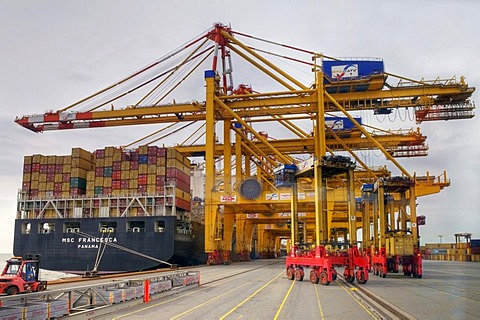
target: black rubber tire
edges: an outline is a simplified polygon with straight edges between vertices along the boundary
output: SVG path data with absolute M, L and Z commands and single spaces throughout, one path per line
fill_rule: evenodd
M 309 275 L 310 281 L 313 284 L 318 284 L 320 279 L 319 278 L 319 277 L 316 271 L 312 270 L 310 272 L 310 277 Z
M 19 289 L 15 286 L 11 286 L 13 287 L 9 287 L 6 292 L 8 296 L 9 295 L 15 295 L 19 293 Z
M 328 281 L 328 276 L 326 272 L 324 271 L 322 272 L 321 272 L 319 276 L 320 278 L 320 283 L 323 285 L 329 285 L 330 283 L 330 281 Z
M 287 278 L 290 280 L 294 280 L 295 278 L 295 273 L 293 268 L 292 267 L 288 267 L 286 271 Z
M 295 272 L 295 280 L 298 281 L 303 281 L 304 275 L 301 269 L 296 269 Z

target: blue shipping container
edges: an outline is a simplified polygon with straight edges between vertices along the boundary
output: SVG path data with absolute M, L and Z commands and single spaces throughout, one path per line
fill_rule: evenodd
M 355 128 L 357 128 L 356 127 L 350 119 L 346 117 L 325 117 L 325 124 L 326 126 L 334 131 L 351 130 Z M 361 118 L 358 118 L 354 117 L 355 122 L 356 120 L 361 126 L 362 122 Z
M 471 239 L 470 245 L 471 247 L 480 248 L 480 239 Z
M 377 59 L 379 60 L 323 60 L 323 70 L 324 74 L 328 76 L 332 81 L 353 80 L 364 79 L 369 77 L 374 74 L 380 74 L 384 72 L 384 65 L 383 60 Z M 325 80 L 326 83 L 330 81 Z

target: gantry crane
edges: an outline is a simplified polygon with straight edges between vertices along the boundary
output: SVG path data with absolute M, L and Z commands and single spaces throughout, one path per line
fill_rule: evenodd
M 473 117 L 475 105 L 469 100 L 475 88 L 467 86 L 464 78 L 432 81 L 414 80 L 381 71 L 360 79 L 340 81 L 322 68 L 324 61 L 343 62 L 336 59 L 305 50 L 268 41 L 268 42 L 314 58 L 309 62 L 286 56 L 281 57 L 305 65 L 313 70 L 313 85 L 306 85 L 265 58 L 265 52 L 246 45 L 237 38 L 246 37 L 262 42 L 266 40 L 237 32 L 222 24 L 216 24 L 210 31 L 137 72 L 104 89 L 60 110 L 39 115 L 23 116 L 14 120 L 20 125 L 34 132 L 147 124 L 168 124 L 185 125 L 201 123 L 202 142 L 195 145 L 178 147 L 187 155 L 200 155 L 205 157 L 205 251 L 209 253 L 209 263 L 228 262 L 231 258 L 231 243 L 234 223 L 237 217 L 237 245 L 240 233 L 244 244 L 251 236 L 254 223 L 246 216 L 258 214 L 268 217 L 289 212 L 281 221 L 290 220 L 301 211 L 314 222 L 315 258 L 324 258 L 324 244 L 329 241 L 331 220 L 325 212 L 333 211 L 327 207 L 327 181 L 321 159 L 326 159 L 327 151 L 378 149 L 409 179 L 414 179 L 414 187 L 423 190 L 410 193 L 412 202 L 419 194 L 437 193 L 440 187 L 436 182 L 417 180 L 401 166 L 395 157 L 426 155 L 425 137 L 418 131 L 381 133 L 368 131 L 350 112 L 370 110 L 377 114 L 387 114 L 398 108 L 414 108 L 417 122 L 433 120 L 464 119 Z M 309 155 L 314 159 L 311 168 L 314 174 L 299 179 L 310 179 L 311 190 L 300 185 L 297 191 L 279 189 L 273 184 L 275 168 L 281 165 L 295 165 L 297 154 Z M 193 71 L 203 65 L 208 57 L 214 57 L 204 74 L 205 86 L 205 100 L 182 103 L 167 103 L 163 102 Z M 235 89 L 231 64 L 232 56 L 240 57 L 272 80 L 277 90 L 270 92 L 257 92 L 244 84 Z M 363 221 L 357 219 L 352 198 L 355 192 L 354 178 L 348 173 L 349 207 L 346 223 L 352 243 L 356 241 L 355 231 Z M 326 126 L 324 116 L 333 114 L 347 118 L 354 125 L 349 135 L 340 135 Z M 269 140 L 257 130 L 259 124 L 272 122 L 287 129 L 292 137 Z M 331 281 L 335 274 L 330 267 L 332 262 L 327 259 L 320 264 L 326 268 L 326 275 L 316 271 L 312 280 Z M 221 155 L 229 161 L 223 161 L 223 189 L 217 189 L 215 160 Z M 148 88 L 147 93 L 135 103 L 125 103 L 126 95 Z M 311 127 L 308 131 L 300 129 L 294 122 L 306 119 Z M 386 78 L 399 80 L 396 85 L 388 84 Z M 364 282 L 366 274 L 358 273 L 357 278 Z M 124 108 L 114 109 L 113 102 L 122 104 Z M 180 63 L 170 64 L 174 56 Z M 177 84 L 167 87 L 174 78 Z M 328 180 L 336 180 L 333 174 Z M 270 221 L 266 218 L 256 222 Z

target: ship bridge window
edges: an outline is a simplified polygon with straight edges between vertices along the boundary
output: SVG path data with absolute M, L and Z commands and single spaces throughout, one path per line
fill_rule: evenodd
M 157 232 L 161 233 L 165 232 L 165 221 L 156 221 L 155 224 L 155 232 Z
M 31 232 L 31 223 L 22 223 L 21 230 L 22 234 L 30 234 Z
M 79 233 L 80 231 L 80 222 L 66 222 L 64 225 L 64 233 Z
M 42 223 L 39 223 L 38 233 L 43 234 L 53 234 L 55 231 L 55 223 L 44 222 L 40 222 Z
M 116 232 L 117 228 L 117 222 L 101 222 L 99 226 L 99 229 L 100 233 L 104 234 L 107 233 L 111 233 Z
M 127 224 L 127 232 L 131 232 L 136 233 L 145 232 L 145 221 L 128 221 Z

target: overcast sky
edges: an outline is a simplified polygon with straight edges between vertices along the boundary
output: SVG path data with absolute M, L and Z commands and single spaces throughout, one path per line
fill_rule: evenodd
M 471 86 L 480 87 L 478 22 L 480 1 L 470 0 L 336 1 L 180 1 L 12 1 L 0 0 L 0 127 L 0 162 L 0 252 L 11 254 L 17 190 L 21 187 L 23 156 L 37 153 L 67 155 L 73 147 L 81 147 L 91 151 L 111 145 L 121 146 L 157 129 L 154 125 L 107 129 L 78 130 L 35 134 L 13 123 L 16 116 L 56 110 L 109 85 L 169 52 L 210 28 L 216 21 L 231 25 L 233 30 L 338 57 L 382 57 L 387 71 L 416 79 L 446 78 L 464 75 Z M 420 126 L 430 148 L 428 157 L 398 160 L 410 173 L 440 175 L 445 169 L 453 184 L 438 194 L 418 199 L 417 214 L 427 215 L 427 225 L 421 228 L 422 243 L 439 241 L 439 235 L 443 235 L 443 242 L 454 242 L 453 233 L 472 232 L 474 238 L 480 238 L 479 174 L 480 162 L 480 127 L 476 119 L 425 123 Z M 248 75 L 238 70 L 236 82 L 256 85 Z M 393 127 L 386 122 L 381 122 L 386 129 L 417 127 L 411 123 Z M 183 92 L 176 101 L 189 101 L 195 98 Z M 381 165 L 384 158 L 379 156 L 375 165 Z M 204 90 L 202 81 L 195 94 Z M 472 99 L 478 101 L 478 92 Z

